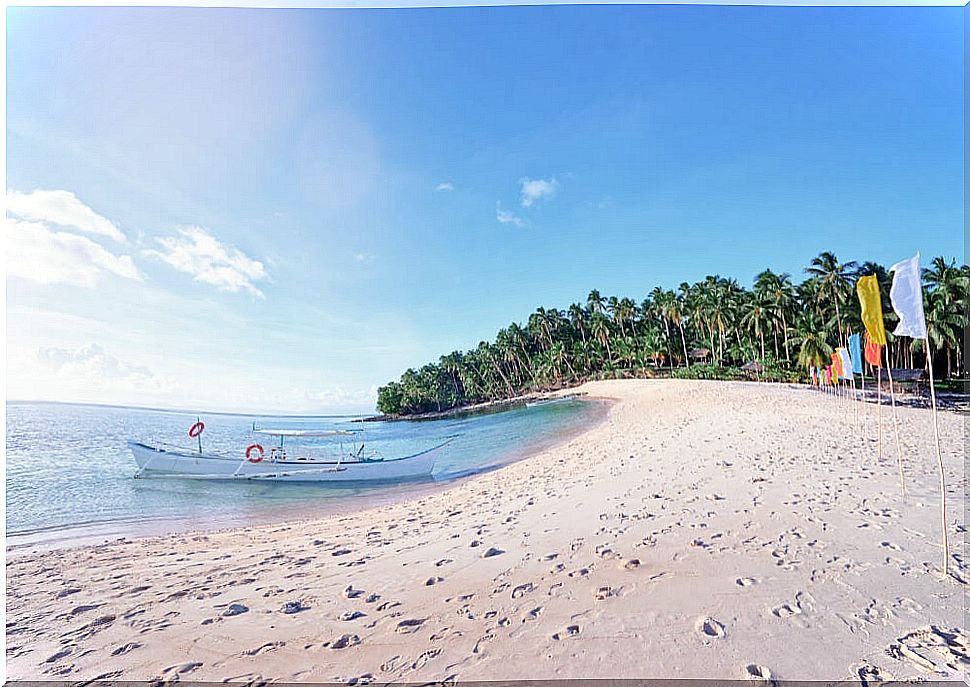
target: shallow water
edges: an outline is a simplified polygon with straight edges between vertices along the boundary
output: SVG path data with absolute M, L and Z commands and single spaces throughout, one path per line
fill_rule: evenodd
M 431 482 L 405 485 L 347 486 L 240 481 L 209 481 L 172 478 L 133 479 L 137 469 L 125 442 L 130 439 L 194 448 L 197 442 L 186 435 L 197 414 L 169 411 L 62 404 L 7 403 L 6 504 L 7 546 L 48 542 L 64 544 L 87 537 L 127 536 L 149 532 L 224 527 L 283 518 L 289 514 L 333 512 L 386 503 L 515 460 L 586 425 L 599 412 L 598 404 L 571 400 L 467 418 L 419 422 L 353 423 L 351 417 L 263 417 L 205 414 L 204 450 L 242 456 L 247 445 L 256 441 L 269 448 L 275 439 L 251 432 L 254 420 L 261 427 L 315 429 L 364 429 L 368 449 L 377 449 L 386 459 L 406 456 L 441 442 L 450 435 L 459 435 L 439 456 Z M 336 439 L 286 439 L 289 454 L 338 450 Z

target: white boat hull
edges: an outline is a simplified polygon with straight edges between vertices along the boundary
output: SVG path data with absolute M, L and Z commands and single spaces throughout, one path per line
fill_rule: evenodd
M 256 463 L 240 458 L 194 453 L 188 450 L 161 449 L 133 441 L 127 442 L 139 469 L 139 476 L 176 477 L 199 479 L 238 479 L 307 482 L 347 483 L 370 482 L 397 482 L 430 478 L 438 454 L 451 440 L 415 455 L 393 460 L 353 462 L 332 462 L 292 460 L 273 461 L 268 458 Z

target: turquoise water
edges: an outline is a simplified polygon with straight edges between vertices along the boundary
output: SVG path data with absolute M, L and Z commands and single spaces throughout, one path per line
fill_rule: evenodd
M 239 481 L 209 481 L 172 478 L 133 479 L 137 468 L 125 443 L 129 439 L 195 448 L 196 444 L 186 433 L 198 415 L 171 411 L 61 404 L 7 403 L 6 528 L 8 543 L 67 542 L 90 534 L 120 537 L 154 531 L 223 527 L 306 514 L 352 510 L 405 497 L 515 460 L 588 424 L 600 410 L 598 404 L 573 400 L 535 407 L 523 407 L 488 415 L 425 422 L 353 423 L 351 417 L 258 417 L 217 414 L 201 415 L 206 427 L 202 437 L 205 450 L 242 456 L 246 446 L 256 440 L 268 449 L 275 439 L 252 433 L 253 421 L 266 428 L 337 429 L 364 429 L 368 448 L 380 451 L 385 458 L 402 457 L 440 443 L 448 435 L 460 436 L 440 454 L 430 483 L 362 487 Z M 288 451 L 337 449 L 334 440 L 287 440 Z

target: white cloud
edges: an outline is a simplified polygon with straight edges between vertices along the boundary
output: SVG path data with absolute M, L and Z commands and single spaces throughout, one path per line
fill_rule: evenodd
M 5 218 L 6 259 L 7 275 L 43 284 L 56 284 L 60 283 L 90 288 L 94 288 L 104 274 L 113 274 L 124 278 L 141 281 L 141 276 L 130 256 L 115 255 L 90 239 L 73 233 L 54 231 L 41 222 L 30 222 Z
M 373 261 L 375 256 L 371 254 L 361 252 L 357 252 L 354 256 L 355 261 L 362 263 L 369 262 Z
M 114 223 L 95 212 L 79 200 L 72 192 L 64 190 L 38 190 L 28 193 L 23 193 L 8 189 L 6 197 L 6 213 L 29 221 L 40 222 L 75 228 L 81 232 L 108 237 L 123 243 L 126 238 Z
M 257 297 L 264 298 L 263 292 L 255 286 L 254 282 L 270 279 L 262 262 L 249 257 L 232 245 L 224 244 L 201 227 L 184 227 L 179 229 L 179 236 L 155 238 L 164 250 L 147 250 L 144 254 L 160 259 L 179 271 L 192 275 L 194 280 L 212 285 L 221 291 L 236 292 L 244 290 Z
M 512 212 L 502 208 L 500 203 L 497 203 L 496 210 L 496 217 L 499 222 L 503 224 L 512 224 L 515 226 L 520 228 L 524 226 L 524 221 Z
M 548 180 L 523 178 L 520 179 L 521 191 L 521 203 L 522 207 L 528 208 L 534 205 L 538 200 L 552 198 L 557 191 L 559 186 L 558 182 L 554 177 Z
M 438 184 L 435 188 L 435 192 L 450 191 L 454 191 L 454 185 L 450 182 L 444 182 Z
M 62 348 L 40 348 L 37 353 L 38 360 L 48 365 L 56 374 L 67 378 L 102 382 L 106 380 L 119 380 L 129 382 L 137 386 L 154 381 L 155 376 L 150 369 L 144 366 L 132 366 L 106 352 L 100 345 L 90 344 L 73 350 Z

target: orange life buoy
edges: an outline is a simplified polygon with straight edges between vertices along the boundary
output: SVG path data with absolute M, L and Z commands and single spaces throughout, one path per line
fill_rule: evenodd
M 205 427 L 204 422 L 198 421 L 191 426 L 188 432 L 189 437 L 194 438 L 198 437 L 203 431 Z
M 255 443 L 248 446 L 246 450 L 246 459 L 253 463 L 258 463 L 263 460 L 264 454 L 264 448 L 260 445 Z M 255 453 L 259 454 L 254 457 L 252 454 Z

